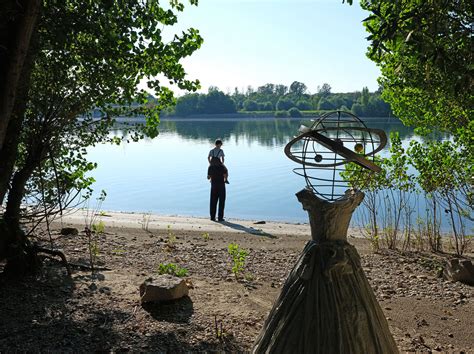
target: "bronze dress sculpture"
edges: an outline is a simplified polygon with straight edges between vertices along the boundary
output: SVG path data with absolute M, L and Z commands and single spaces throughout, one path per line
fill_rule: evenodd
M 367 128 L 359 118 L 347 112 L 336 111 L 324 115 L 311 126 L 300 128 L 301 134 L 286 145 L 285 152 L 290 159 L 301 164 L 294 172 L 305 178 L 307 186 L 295 195 L 309 215 L 312 239 L 306 245 L 293 269 L 290 273 L 254 345 L 253 353 L 398 353 L 397 348 L 389 329 L 388 324 L 362 269 L 359 256 L 355 248 L 347 242 L 347 232 L 352 214 L 364 197 L 364 193 L 348 186 L 357 185 L 358 181 L 348 181 L 340 176 L 340 172 L 360 166 L 373 173 L 381 170 L 373 161 L 374 154 L 382 149 L 387 142 L 384 131 Z

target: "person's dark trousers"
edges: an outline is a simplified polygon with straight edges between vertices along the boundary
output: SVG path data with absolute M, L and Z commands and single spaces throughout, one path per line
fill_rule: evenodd
M 226 191 L 225 184 L 216 184 L 211 186 L 210 203 L 210 216 L 212 220 L 215 220 L 217 205 L 219 202 L 218 209 L 218 220 L 223 220 L 224 216 L 224 212 L 226 195 Z

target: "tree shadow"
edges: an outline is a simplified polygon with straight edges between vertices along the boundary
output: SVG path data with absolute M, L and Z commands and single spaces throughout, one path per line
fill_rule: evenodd
M 148 306 L 144 306 L 150 315 L 144 317 L 129 305 L 118 304 L 122 299 L 116 294 L 102 292 L 103 287 L 100 283 L 100 275 L 74 274 L 73 278 L 68 277 L 64 268 L 55 264 L 44 268 L 43 273 L 38 276 L 15 281 L 0 278 L 0 352 L 65 352 L 105 353 L 126 351 L 141 352 L 186 353 L 191 352 L 242 352 L 245 345 L 230 334 L 217 338 L 209 335 L 208 328 L 192 320 L 194 312 L 193 303 L 188 296 L 177 301 Z
M 125 322 L 130 315 L 120 310 L 108 310 L 103 308 L 100 303 L 89 303 L 85 305 L 80 304 L 81 298 L 91 298 L 97 291 L 77 284 L 75 279 L 69 277 L 63 267 L 55 263 L 42 266 L 40 273 L 34 276 L 28 276 L 18 280 L 14 280 L 4 277 L 0 278 L 0 351 L 15 352 L 92 352 L 109 351 L 120 339 L 122 334 L 118 332 L 115 327 L 118 322 Z
M 242 345 L 232 334 L 219 339 L 206 339 L 192 343 L 188 338 L 189 334 L 187 331 L 181 330 L 170 332 L 157 332 L 150 338 L 146 344 L 150 351 L 174 353 L 210 353 L 243 353 Z
M 193 303 L 189 296 L 185 296 L 181 298 L 176 300 L 164 302 L 159 302 L 155 303 L 151 302 L 142 304 L 142 308 L 150 314 L 154 319 L 158 321 L 162 321 L 174 323 L 189 323 L 190 320 L 194 312 Z
M 277 237 L 260 229 L 256 229 L 252 227 L 247 227 L 243 225 L 226 221 L 222 221 L 221 224 L 229 227 L 238 231 L 242 231 L 253 235 L 266 237 L 271 238 L 275 238 Z

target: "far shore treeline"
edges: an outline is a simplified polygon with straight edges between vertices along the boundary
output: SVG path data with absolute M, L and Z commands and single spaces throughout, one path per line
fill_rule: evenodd
M 161 113 L 161 117 L 203 117 L 211 115 L 254 117 L 275 117 L 279 118 L 312 116 L 319 115 L 323 112 L 337 110 L 348 111 L 360 117 L 393 117 L 390 105 L 381 98 L 381 89 L 371 93 L 366 86 L 360 91 L 345 93 L 333 93 L 329 84 L 325 83 L 317 88 L 317 92 L 313 94 L 307 91 L 307 86 L 303 83 L 295 81 L 289 86 L 278 84 L 266 84 L 255 89 L 251 85 L 241 91 L 236 87 L 233 92 L 224 93 L 218 87 L 212 86 L 208 89 L 208 93 L 189 93 L 177 98 L 175 105 L 165 108 Z M 154 105 L 158 101 L 150 94 L 148 100 L 148 105 Z M 97 109 L 93 113 L 93 117 L 100 117 L 103 113 Z
M 186 117 L 196 115 L 246 113 L 252 113 L 256 116 L 297 117 L 310 114 L 316 114 L 321 111 L 340 110 L 350 111 L 359 116 L 383 117 L 392 116 L 390 106 L 381 99 L 381 89 L 371 93 L 366 86 L 360 91 L 345 93 L 332 93 L 330 84 L 325 83 L 317 88 L 317 92 L 313 94 L 309 93 L 305 84 L 295 80 L 290 86 L 279 84 L 266 84 L 255 89 L 251 86 L 241 91 L 236 87 L 233 92 L 224 93 L 216 87 L 210 87 L 207 94 L 201 93 L 190 93 L 178 98 L 175 106 L 169 108 L 161 113 L 165 116 L 173 116 Z

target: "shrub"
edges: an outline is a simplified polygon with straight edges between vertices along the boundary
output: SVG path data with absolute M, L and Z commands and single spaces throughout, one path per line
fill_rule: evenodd
M 249 253 L 246 249 L 241 249 L 239 245 L 237 244 L 232 243 L 228 245 L 228 252 L 232 259 L 233 263 L 232 268 L 232 272 L 236 277 L 244 270 L 246 259 Z
M 278 118 L 287 118 L 289 116 L 287 111 L 276 111 L 275 113 L 275 117 Z
M 302 115 L 299 109 L 295 107 L 292 107 L 288 112 L 291 117 L 302 117 Z
M 280 111 L 283 110 L 287 110 L 294 106 L 294 102 L 291 100 L 287 98 L 281 98 L 277 101 L 276 106 L 276 110 Z
M 158 266 L 157 273 L 161 275 L 164 274 L 168 274 L 173 275 L 179 277 L 184 277 L 188 275 L 188 271 L 186 268 L 182 268 L 173 263 L 160 263 Z
M 256 102 L 248 99 L 244 101 L 243 105 L 243 109 L 246 111 L 255 111 L 259 110 L 259 104 Z

